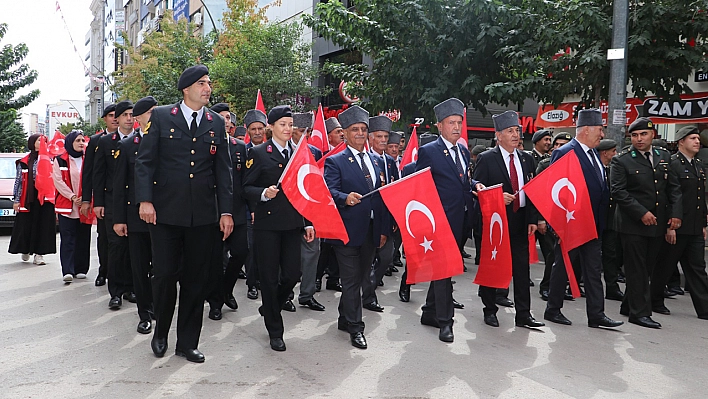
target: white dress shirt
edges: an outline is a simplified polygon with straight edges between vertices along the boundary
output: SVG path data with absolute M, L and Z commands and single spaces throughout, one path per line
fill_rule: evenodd
M 524 182 L 523 169 L 521 163 L 520 154 L 518 150 L 514 150 L 514 163 L 516 170 L 518 185 L 520 191 L 518 193 L 519 203 L 519 207 L 524 207 L 526 204 L 526 197 L 524 191 L 521 191 L 525 183 Z M 499 146 L 506 167 L 506 171 L 509 176 L 510 174 L 510 152 L 506 151 L 503 147 Z

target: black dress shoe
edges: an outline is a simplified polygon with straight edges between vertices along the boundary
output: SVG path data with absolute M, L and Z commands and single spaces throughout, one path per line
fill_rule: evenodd
M 529 286 L 532 287 L 536 286 L 535 285 L 535 282 L 534 284 L 533 280 L 530 280 L 529 282 Z
M 402 261 L 399 259 L 395 260 L 394 260 L 392 264 L 393 264 L 394 267 L 402 267 L 403 265 Z
M 515 305 L 514 304 L 509 298 L 505 297 L 496 297 L 495 301 L 496 305 L 501 306 L 508 307 L 512 307 Z
M 296 312 L 296 308 L 292 301 L 291 300 L 287 300 L 282 307 L 282 311 L 283 310 L 290 312 Z
M 537 321 L 531 316 L 529 316 L 524 318 L 518 319 L 516 319 L 515 324 L 515 325 L 520 327 L 537 328 L 545 326 L 545 323 L 538 321 Z
M 222 313 L 221 309 L 217 308 L 211 308 L 208 315 L 209 319 L 217 321 L 222 319 Z
M 454 298 L 453 301 L 453 307 L 456 309 L 464 309 L 464 304 L 457 302 Z
M 318 278 L 317 280 L 316 278 L 315 284 L 316 292 L 320 292 L 321 290 L 322 284 L 322 280 Z
M 410 300 L 410 286 L 406 286 L 405 288 L 401 288 L 399 291 L 399 297 L 402 302 L 409 302 Z
M 629 318 L 629 322 L 643 327 L 658 329 L 661 328 L 661 324 L 655 321 L 650 317 L 646 316 L 642 317 L 638 317 L 630 316 Z
M 140 321 L 137 327 L 137 332 L 143 334 L 147 334 L 151 332 L 152 330 L 152 322 L 149 320 L 144 320 Z
M 364 308 L 371 311 L 378 312 L 383 312 L 384 310 L 384 308 L 375 301 L 367 304 L 364 304 L 363 307 Z
M 123 299 L 127 300 L 127 301 L 132 303 L 136 303 L 137 301 L 135 293 L 131 292 L 128 292 L 123 294 Z
M 106 284 L 106 278 L 102 276 L 98 275 L 95 281 L 95 286 L 102 286 Z
M 387 269 L 384 274 L 386 275 L 384 276 L 392 276 L 393 274 L 393 273 L 390 267 L 388 268 Z
M 677 295 L 676 293 L 667 289 L 664 289 L 663 294 L 663 295 L 665 298 L 669 298 Z
M 328 280 L 326 285 L 326 289 L 328 290 L 332 290 L 341 292 L 342 291 L 342 287 L 340 283 L 338 282 L 332 282 L 331 284 L 329 280 Z
M 238 278 L 240 279 L 244 279 L 244 281 L 247 277 L 247 274 L 245 273 L 243 269 L 240 269 L 238 273 Z
M 224 302 L 224 304 L 231 309 L 234 310 L 238 309 L 238 304 L 233 294 L 229 294 L 225 297 Z
M 384 284 L 383 280 L 381 280 L 378 282 L 378 286 L 384 286 Z
M 451 325 L 447 325 L 440 328 L 439 337 L 439 339 L 443 342 L 450 343 L 454 341 L 454 336 Z
M 399 272 L 399 270 L 394 264 L 392 267 L 391 265 L 389 269 L 393 272 L 395 273 Z
M 467 272 L 468 270 L 467 266 L 463 265 L 463 272 Z
M 120 296 L 114 296 L 116 297 L 112 297 L 109 302 L 109 309 L 113 310 L 117 310 L 121 308 L 122 304 L 122 300 L 121 300 Z
M 624 299 L 624 295 L 621 290 L 617 290 L 613 291 L 607 291 L 606 294 L 605 298 L 609 300 L 614 300 L 621 301 Z
M 566 291 L 566 293 L 564 295 L 564 300 L 570 301 L 574 301 L 574 298 L 571 292 L 570 291 Z
M 282 338 L 270 338 L 270 345 L 273 350 L 278 351 L 284 351 L 286 350 L 286 346 Z
M 472 256 L 470 254 L 466 253 L 467 252 L 463 250 L 461 253 L 462 257 L 465 259 L 471 258 Z
M 433 327 L 440 328 L 438 320 L 428 312 L 423 312 L 423 313 L 420 320 L 422 325 L 424 325 Z
M 620 274 L 619 276 L 618 274 L 617 281 L 619 283 L 626 283 L 626 279 L 624 275 Z
M 586 297 L 586 295 L 583 287 L 579 286 L 579 292 L 581 297 Z
M 176 349 L 175 351 L 175 355 L 186 358 L 188 361 L 198 363 L 203 363 L 205 359 L 203 354 L 197 349 L 190 349 L 186 350 Z
M 545 301 L 548 301 L 548 290 L 544 290 L 540 292 L 541 299 Z
M 156 357 L 163 357 L 166 352 L 167 348 L 167 339 L 165 338 L 159 338 L 154 336 L 151 341 L 151 348 Z
M 678 295 L 684 295 L 685 293 L 685 292 L 681 287 L 677 286 L 678 287 L 673 287 L 669 288 L 669 292 L 670 291 Z
M 497 317 L 495 314 L 491 314 L 489 315 L 485 315 L 484 318 L 484 323 L 490 326 L 495 327 L 499 327 L 499 322 Z
M 353 346 L 360 349 L 367 349 L 367 343 L 364 334 L 361 332 L 355 332 L 357 333 L 352 333 L 350 334 L 350 338 L 352 346 Z
M 310 308 L 311 310 L 320 311 L 324 311 L 325 307 L 314 299 L 315 298 L 311 298 L 310 300 L 304 302 L 300 302 L 300 305 L 303 306 Z
M 588 326 L 592 328 L 605 327 L 612 328 L 620 326 L 625 323 L 621 321 L 616 321 L 611 319 L 605 315 L 603 317 L 597 320 L 588 320 Z
M 253 300 L 258 299 L 258 291 L 256 287 L 254 286 L 250 286 L 249 288 L 248 286 L 247 298 Z
M 560 312 L 556 314 L 550 314 L 546 312 L 545 314 L 544 312 L 544 319 L 551 322 L 564 325 L 572 325 L 572 322 L 568 319 Z
M 669 309 L 665 306 L 664 305 L 660 305 L 658 306 L 653 306 L 652 309 L 653 312 L 658 313 L 664 315 L 670 315 L 671 313 Z

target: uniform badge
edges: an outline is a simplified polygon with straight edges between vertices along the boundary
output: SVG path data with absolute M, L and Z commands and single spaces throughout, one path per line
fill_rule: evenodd
M 214 135 L 214 132 L 212 131 L 208 132 L 210 133 L 210 137 L 212 137 L 213 139 Z
M 270 145 L 268 145 L 266 150 L 268 153 L 272 153 L 273 151 L 272 146 Z
M 448 156 L 448 152 L 449 151 L 445 150 L 444 151 L 445 156 Z
M 216 145 L 211 145 L 210 148 L 210 154 L 213 155 L 215 154 L 217 149 Z
M 136 145 L 137 144 L 140 142 L 140 138 L 139 136 L 135 136 L 133 141 Z
M 178 107 L 173 107 L 171 110 L 171 115 L 177 115 L 178 111 Z
M 117 159 L 118 158 L 120 154 L 120 150 L 116 150 L 114 154 L 114 159 Z
M 231 138 L 231 142 L 234 146 L 235 144 L 236 146 L 237 142 L 235 138 Z
M 352 157 L 347 158 L 349 159 L 350 163 L 353 163 L 354 162 Z
M 116 140 L 117 138 L 117 133 L 114 133 L 112 136 L 112 140 Z
M 251 168 L 251 167 L 253 164 L 254 160 L 252 159 L 248 160 L 247 160 L 246 164 L 246 168 Z
M 213 120 L 212 115 L 208 112 L 206 112 L 206 117 L 208 121 L 212 121 Z
M 144 130 L 143 134 L 148 134 L 148 131 L 151 126 L 151 121 L 148 121 L 148 122 Z

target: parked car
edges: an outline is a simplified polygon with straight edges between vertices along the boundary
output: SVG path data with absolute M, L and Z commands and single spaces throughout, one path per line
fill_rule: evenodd
M 13 192 L 16 175 L 16 161 L 27 155 L 22 153 L 0 153 L 0 227 L 13 227 L 15 216 L 15 212 L 13 208 Z

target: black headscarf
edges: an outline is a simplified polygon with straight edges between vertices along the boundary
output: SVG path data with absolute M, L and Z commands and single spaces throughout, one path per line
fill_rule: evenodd
M 65 137 L 65 141 L 64 145 L 67 152 L 71 157 L 76 158 L 82 157 L 84 154 L 84 152 L 79 152 L 74 149 L 73 144 L 75 140 L 79 135 L 83 135 L 83 131 L 79 130 L 73 130 Z
M 28 180 L 27 189 L 25 195 L 25 203 L 28 204 L 33 203 L 37 198 L 37 192 L 35 186 L 34 165 L 37 160 L 39 156 L 39 152 L 35 149 L 36 141 L 44 136 L 41 134 L 34 134 L 28 137 L 28 148 L 30 152 L 28 163 Z

